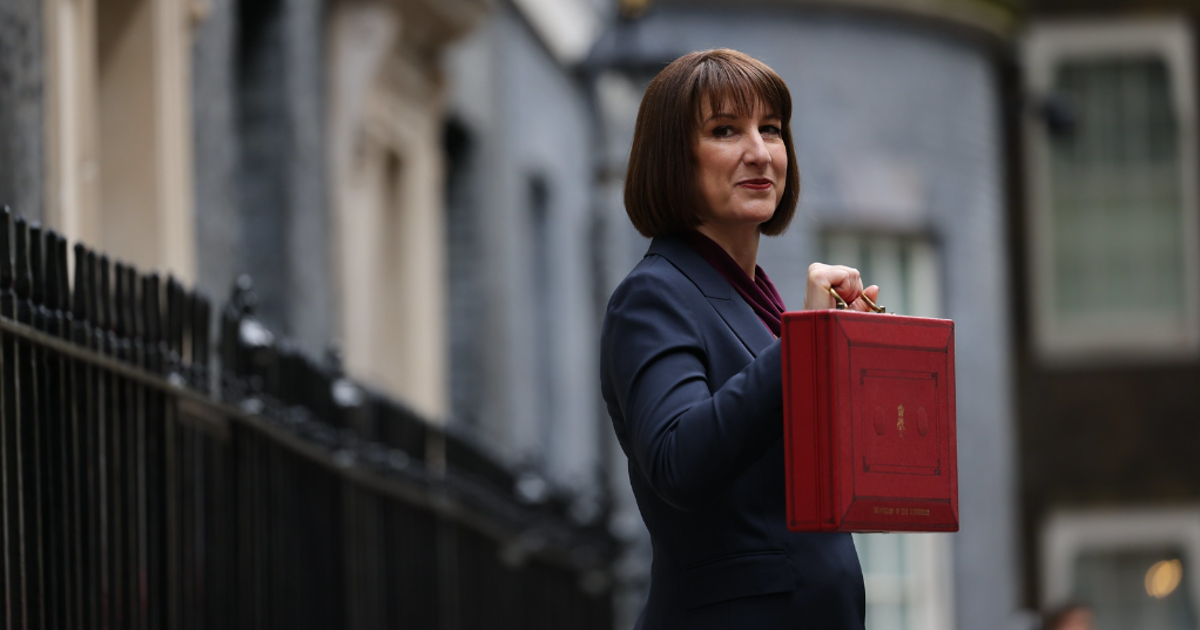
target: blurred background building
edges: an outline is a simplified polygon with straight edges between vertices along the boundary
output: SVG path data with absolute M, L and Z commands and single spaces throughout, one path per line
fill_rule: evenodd
M 263 320 L 314 353 L 339 338 L 348 370 L 518 471 L 518 493 L 534 502 L 552 492 L 571 496 L 571 517 L 584 526 L 602 519 L 628 544 L 619 565 L 618 627 L 629 627 L 644 595 L 650 551 L 596 385 L 596 336 L 608 294 L 648 245 L 628 224 L 621 201 L 626 156 L 642 89 L 665 63 L 693 49 L 731 46 L 764 60 L 788 81 L 795 103 L 793 126 L 804 186 L 797 218 L 788 234 L 766 242 L 761 257 L 790 305 L 800 304 L 803 271 L 812 260 L 857 265 L 896 312 L 957 321 L 961 533 L 859 536 L 872 629 L 1029 628 L 1035 611 L 1075 598 L 1092 602 L 1100 629 L 1196 628 L 1200 619 L 1200 374 L 1200 210 L 1197 206 L 1196 4 L 1188 0 L 99 0 L 0 0 L 0 201 L 146 268 L 164 267 L 218 295 L 244 270 L 255 277 Z
M 1010 189 L 1015 192 L 1010 217 L 1011 320 L 1016 341 L 1016 387 L 1024 601 L 1046 603 L 1075 597 L 1092 603 L 1099 628 L 1194 628 L 1200 623 L 1200 463 L 1192 452 L 1200 440 L 1200 213 L 1197 204 L 1197 5 L 1193 2 L 1079 2 L 1044 0 L 1033 5 L 1015 58 L 1019 61 L 1011 89 Z

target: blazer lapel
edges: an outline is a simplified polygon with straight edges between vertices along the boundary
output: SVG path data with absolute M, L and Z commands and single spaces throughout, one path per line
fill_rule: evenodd
M 775 337 L 745 301 L 716 270 L 687 244 L 677 237 L 662 237 L 653 240 L 646 255 L 660 255 L 670 262 L 694 283 L 729 327 L 753 356 L 772 342 Z

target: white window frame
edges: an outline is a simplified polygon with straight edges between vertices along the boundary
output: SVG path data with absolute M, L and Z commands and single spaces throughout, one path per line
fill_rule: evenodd
M 937 240 L 925 233 L 908 231 L 891 231 L 872 228 L 857 229 L 854 225 L 832 224 L 819 235 L 828 263 L 857 267 L 866 273 L 865 262 L 858 257 L 860 248 L 865 247 L 879 251 L 889 251 L 896 257 L 904 245 L 913 245 L 908 251 L 910 262 L 907 277 L 901 277 L 900 270 L 885 266 L 869 272 L 876 274 L 862 279 L 865 285 L 876 284 L 883 288 L 881 304 L 897 314 L 933 318 L 944 317 L 941 290 L 942 265 L 940 248 Z M 908 288 L 907 306 L 889 302 L 888 295 L 901 286 Z
M 1042 602 L 1051 606 L 1060 604 L 1071 598 L 1076 557 L 1089 550 L 1128 549 L 1169 546 L 1182 548 L 1186 553 L 1184 573 L 1192 576 L 1189 580 L 1191 601 L 1200 606 L 1200 544 L 1200 507 L 1178 506 L 1159 508 L 1122 508 L 1083 510 L 1061 510 L 1053 512 L 1042 527 L 1040 546 L 1040 589 Z
M 333 179 L 332 243 L 339 284 L 340 322 L 347 372 L 401 398 L 436 425 L 447 422 L 449 402 L 446 363 L 446 305 L 439 279 L 444 277 L 444 214 L 441 190 L 443 164 L 439 133 L 440 91 L 431 75 L 403 37 L 404 28 L 445 35 L 447 28 L 463 26 L 433 21 L 407 22 L 413 17 L 386 3 L 374 4 L 338 3 L 330 23 L 329 84 L 336 86 L 330 105 L 330 162 Z
M 1170 17 L 1113 20 L 1081 20 L 1037 23 L 1030 28 L 1022 45 L 1026 93 L 1031 103 L 1040 103 L 1051 92 L 1056 64 L 1068 60 L 1151 54 L 1160 57 L 1167 66 L 1180 133 L 1180 176 L 1182 185 L 1184 273 L 1183 287 L 1186 325 L 1181 329 L 1149 325 L 1137 315 L 1069 319 L 1053 314 L 1053 298 L 1058 292 L 1053 273 L 1042 273 L 1053 265 L 1052 217 L 1050 212 L 1049 145 L 1044 125 L 1032 111 L 1025 117 L 1024 134 L 1027 150 L 1025 162 L 1029 213 L 1027 223 L 1027 255 L 1032 332 L 1035 354 L 1046 364 L 1077 364 L 1096 361 L 1125 362 L 1171 359 L 1190 359 L 1200 354 L 1200 246 L 1195 235 L 1200 232 L 1200 210 L 1197 205 L 1196 104 L 1192 36 L 1186 20 Z
M 137 184 L 139 199 L 151 199 L 150 203 L 131 206 L 111 202 L 105 207 L 105 159 L 116 160 L 102 145 L 102 73 L 98 54 L 100 9 L 105 0 L 47 0 L 43 3 L 46 64 L 47 205 L 44 220 L 74 240 L 84 241 L 145 268 L 165 267 L 181 280 L 190 281 L 195 275 L 195 256 L 192 167 L 191 66 L 192 27 L 204 16 L 177 0 L 140 0 L 138 31 L 124 35 L 153 51 L 143 61 L 150 71 L 137 82 L 141 100 L 149 111 L 145 126 L 134 130 L 142 148 L 148 146 L 153 170 L 144 174 L 146 190 Z
M 954 591 L 951 537 L 945 534 L 933 533 L 896 533 L 892 534 L 854 534 L 855 538 L 885 536 L 897 540 L 910 560 L 910 571 L 905 575 L 885 575 L 872 573 L 864 565 L 864 581 L 868 614 L 867 628 L 871 628 L 871 606 L 908 604 L 904 627 L 926 630 L 951 630 L 954 626 Z

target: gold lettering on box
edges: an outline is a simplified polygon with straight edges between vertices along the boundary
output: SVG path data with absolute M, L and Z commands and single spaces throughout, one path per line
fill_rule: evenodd
M 906 516 L 929 517 L 931 514 L 929 509 L 921 508 L 905 508 L 883 507 L 873 507 L 873 513 L 877 515 L 893 515 Z
M 903 405 L 898 405 L 898 415 L 897 428 L 901 438 L 904 436 L 905 426 L 904 415 L 905 411 Z

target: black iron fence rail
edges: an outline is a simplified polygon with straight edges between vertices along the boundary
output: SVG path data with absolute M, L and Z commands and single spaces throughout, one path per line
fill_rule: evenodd
M 15 218 L 5 209 L 0 221 L 0 556 L 3 573 L 0 628 L 354 628 L 611 628 L 610 573 L 614 545 L 601 515 L 585 525 L 569 518 L 563 500 L 525 503 L 514 492 L 515 474 L 464 439 L 430 426 L 402 407 L 346 379 L 334 359 L 318 363 L 273 338 L 253 317 L 253 292 L 239 284 L 220 317 L 219 363 L 211 360 L 209 301 L 169 278 L 143 274 L 75 245 L 73 282 L 68 283 L 66 239 Z

